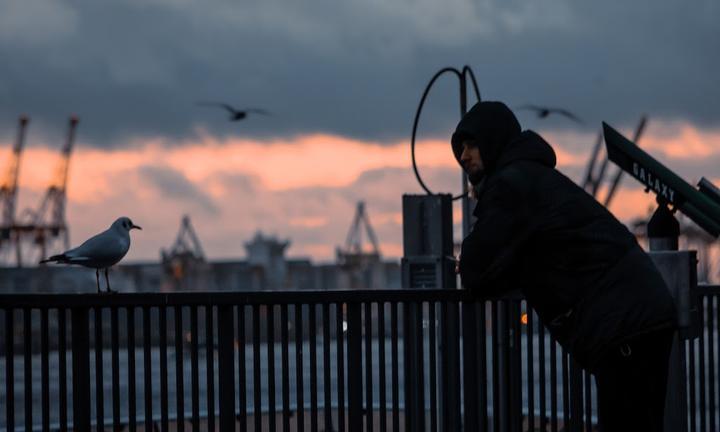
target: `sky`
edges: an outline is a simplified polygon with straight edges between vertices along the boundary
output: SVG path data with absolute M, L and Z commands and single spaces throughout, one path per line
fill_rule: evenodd
M 629 136 L 643 114 L 650 120 L 639 144 L 694 185 L 703 175 L 720 185 L 720 68 L 720 4 L 713 0 L 686 2 L 667 0 L 626 2 L 451 0 L 248 1 L 126 0 L 111 2 L 53 0 L 0 0 L 0 175 L 4 174 L 21 113 L 31 117 L 20 172 L 19 209 L 36 208 L 54 175 L 70 114 L 80 118 L 69 174 L 67 216 L 73 245 L 106 228 L 117 216 L 126 215 L 145 229 L 133 233 L 133 245 L 126 260 L 154 260 L 173 243 L 183 214 L 189 214 L 207 254 L 212 259 L 243 258 L 245 244 L 258 230 L 292 241 L 288 255 L 329 262 L 348 234 L 357 201 L 364 200 L 384 257 L 402 256 L 401 194 L 421 192 L 410 167 L 410 134 L 417 104 L 430 78 L 443 67 L 469 65 L 475 73 L 483 100 L 502 100 L 512 108 L 535 104 L 566 108 L 585 120 L 582 126 L 559 116 L 540 120 L 529 111 L 516 110 L 522 126 L 540 132 L 559 153 L 559 170 L 577 181 L 581 178 L 602 120 Z M 417 158 L 424 179 L 434 191 L 458 193 L 461 175 L 447 143 L 460 115 L 457 79 L 446 75 L 434 85 L 419 122 Z M 646 215 L 654 200 L 633 179 L 627 179 L 609 209 L 624 222 Z M 230 122 L 222 108 L 196 104 L 201 101 L 224 102 L 240 108 L 262 108 L 271 115 L 252 115 L 240 122 Z

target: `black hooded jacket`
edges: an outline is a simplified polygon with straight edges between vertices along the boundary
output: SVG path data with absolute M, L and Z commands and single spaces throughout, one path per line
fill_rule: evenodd
M 591 196 L 555 168 L 556 158 L 551 146 L 533 131 L 513 133 L 517 122 L 509 110 L 494 121 L 493 129 L 510 128 L 511 141 L 482 140 L 484 117 L 471 111 L 461 121 L 453 138 L 453 148 L 458 159 L 461 139 L 480 138 L 480 153 L 487 168 L 478 189 L 478 203 L 474 211 L 477 220 L 471 232 L 463 241 L 460 263 L 460 273 L 463 285 L 481 297 L 493 297 L 519 288 L 548 329 L 582 366 L 592 370 L 606 349 L 634 336 L 675 325 L 675 308 L 667 287 L 654 265 L 625 226 Z M 513 119 L 504 121 L 508 112 Z

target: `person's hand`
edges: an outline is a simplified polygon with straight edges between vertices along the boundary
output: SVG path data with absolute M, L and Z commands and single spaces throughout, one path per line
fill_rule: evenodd
M 454 269 L 456 274 L 459 274 L 460 272 L 460 254 L 458 254 L 458 255 L 455 259 L 455 267 Z

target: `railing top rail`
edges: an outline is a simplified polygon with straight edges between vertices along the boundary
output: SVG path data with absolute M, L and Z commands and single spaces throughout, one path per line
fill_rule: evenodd
M 229 292 L 223 291 L 162 293 L 158 292 L 95 294 L 54 294 L 48 293 L 26 294 L 0 294 L 0 308 L 8 309 L 29 308 L 117 307 L 158 307 L 162 306 L 249 305 L 311 304 L 334 303 L 399 302 L 418 302 L 435 301 L 466 302 L 478 300 L 475 296 L 466 290 L 440 289 L 398 289 L 394 290 L 334 290 L 312 291 L 285 291 Z
M 696 289 L 697 294 L 701 296 L 716 295 L 720 295 L 720 285 L 698 284 L 698 285 Z

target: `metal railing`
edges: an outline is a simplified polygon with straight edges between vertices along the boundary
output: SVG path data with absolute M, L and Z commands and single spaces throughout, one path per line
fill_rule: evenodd
M 687 380 L 686 390 L 687 395 L 689 431 L 717 431 L 720 427 L 720 414 L 718 405 L 720 401 L 720 317 L 717 312 L 720 305 L 720 285 L 700 285 L 696 288 L 698 303 L 698 308 L 700 327 L 696 338 L 686 340 L 683 347 L 686 366 Z
M 520 297 L 480 302 L 463 290 L 374 290 L 369 291 L 153 293 L 96 295 L 0 295 L 0 371 L 0 430 L 211 430 L 356 431 L 419 430 L 516 431 L 593 431 L 595 426 L 594 387 L 589 375 L 577 367 L 542 327 Z

